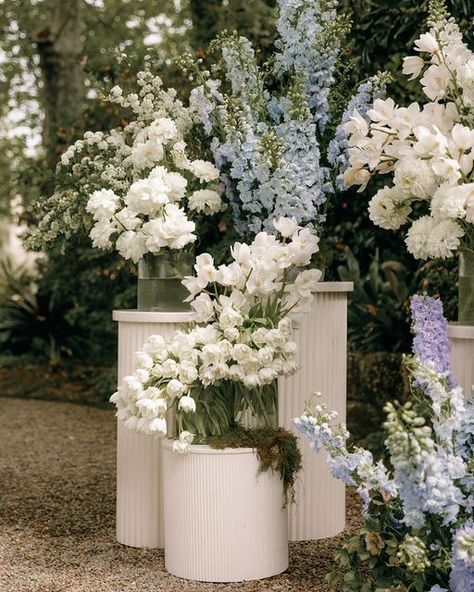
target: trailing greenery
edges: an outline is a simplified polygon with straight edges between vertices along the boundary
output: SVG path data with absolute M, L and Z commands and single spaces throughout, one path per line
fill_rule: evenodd
M 210 438 L 208 444 L 215 449 L 234 448 L 255 448 L 259 463 L 260 472 L 272 470 L 278 473 L 282 480 L 287 501 L 291 503 L 294 501 L 294 487 L 298 473 L 302 468 L 302 458 L 295 435 L 284 428 L 265 428 L 247 429 L 240 426 L 236 427 L 222 436 Z

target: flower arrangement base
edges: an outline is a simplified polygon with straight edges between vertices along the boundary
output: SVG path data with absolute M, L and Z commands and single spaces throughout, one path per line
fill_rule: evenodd
M 293 418 L 300 416 L 310 395 L 317 391 L 324 393 L 330 408 L 338 411 L 340 421 L 345 421 L 346 405 L 347 325 L 347 295 L 353 288 L 352 282 L 321 282 L 316 292 L 311 311 L 304 319 L 294 336 L 298 349 L 296 359 L 300 368 L 294 376 L 279 380 L 279 425 L 294 430 Z M 315 455 L 308 442 L 300 438 L 300 447 L 303 458 L 303 470 L 295 486 L 296 502 L 289 510 L 289 536 L 292 541 L 311 540 L 335 536 L 345 528 L 345 485 L 331 476 L 322 455 Z
M 473 386 L 474 388 L 474 325 L 451 324 L 448 328 L 448 335 L 450 339 L 452 348 L 451 355 L 451 366 L 459 385 L 463 388 L 467 399 L 469 395 L 474 396 Z
M 118 420 L 117 431 L 117 502 L 116 531 L 117 541 L 122 544 L 133 547 L 164 548 L 163 494 L 161 440 L 140 434 L 125 427 L 122 422 Z M 157 333 L 164 336 L 170 335 L 184 323 L 189 322 L 191 314 L 185 313 L 159 313 L 128 310 L 113 312 L 113 319 L 118 322 L 118 377 L 120 382 L 123 377 L 131 373 L 134 367 L 134 353 L 139 350 L 150 335 Z
M 270 470 L 259 474 L 259 462 L 255 453 L 251 448 L 227 448 L 219 450 L 203 445 L 192 445 L 188 454 L 180 455 L 172 452 L 172 441 L 166 440 L 163 444 L 165 531 L 165 566 L 170 573 L 176 576 L 197 581 L 220 582 L 230 582 L 261 579 L 281 573 L 288 568 L 288 520 L 282 481 L 280 475 Z

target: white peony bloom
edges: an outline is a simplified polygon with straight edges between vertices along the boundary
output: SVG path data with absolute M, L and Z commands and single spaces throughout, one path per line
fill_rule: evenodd
M 409 251 L 416 259 L 443 258 L 448 258 L 453 256 L 453 252 L 459 247 L 460 239 L 464 234 L 462 227 L 452 220 L 438 220 L 429 216 L 423 216 L 414 222 L 408 231 L 405 241 Z
M 115 214 L 115 218 L 117 221 L 119 226 L 125 230 L 137 230 L 140 225 L 142 224 L 142 220 L 137 216 L 135 212 L 128 207 L 126 207 L 121 210 Z
M 437 185 L 436 179 L 432 169 L 427 161 L 411 157 L 407 157 L 399 161 L 396 166 L 394 176 L 394 184 L 398 190 L 408 196 L 416 197 L 421 199 L 425 199 L 431 196 Z
M 417 56 L 410 56 L 403 59 L 403 66 L 402 71 L 404 75 L 410 76 L 409 80 L 414 80 L 420 75 L 425 63 L 421 57 Z
M 282 237 L 287 238 L 292 237 L 298 229 L 298 224 L 295 217 L 287 218 L 281 217 L 278 219 L 274 219 L 273 224 L 274 228 L 280 233 Z
M 161 161 L 164 155 L 163 144 L 158 140 L 153 139 L 145 142 L 135 142 L 131 150 L 130 159 L 136 169 L 140 170 L 153 167 L 156 163 Z
M 111 189 L 101 189 L 93 192 L 87 203 L 86 208 L 87 212 L 91 213 L 96 221 L 110 220 L 115 212 L 117 208 L 120 198 Z
M 168 204 L 164 206 L 163 217 L 151 220 L 143 225 L 143 232 L 146 236 L 146 243 L 147 249 L 151 252 L 158 252 L 163 247 L 167 247 L 171 249 L 181 249 L 196 240 L 195 229 L 195 223 L 188 219 L 183 209 L 174 204 Z
M 189 163 L 187 168 L 192 174 L 199 178 L 200 182 L 207 182 L 216 181 L 219 177 L 219 171 L 213 163 L 207 161 L 199 160 L 194 160 Z
M 169 202 L 167 187 L 161 178 L 147 178 L 135 182 L 131 186 L 124 199 L 125 203 L 132 210 L 140 214 L 151 215 L 155 214 L 158 209 Z
M 91 238 L 93 247 L 101 249 L 108 249 L 112 247 L 112 243 L 110 239 L 111 235 L 117 231 L 116 225 L 108 220 L 105 219 L 95 223 L 89 234 L 90 239 Z
M 146 237 L 142 232 L 126 231 L 119 236 L 116 243 L 116 248 L 122 257 L 126 259 L 132 259 L 136 264 L 140 260 L 147 251 L 146 244 Z
M 217 191 L 206 189 L 194 191 L 190 196 L 188 203 L 190 209 L 208 215 L 212 215 L 220 211 L 222 207 L 222 199 Z
M 380 227 L 385 229 L 396 230 L 406 223 L 411 210 L 410 202 L 406 198 L 397 188 L 390 188 L 386 186 L 379 190 L 375 196 L 373 196 L 369 204 L 369 217 L 373 223 Z
M 187 184 L 187 181 L 181 174 L 173 172 L 169 172 L 165 174 L 163 180 L 165 185 L 167 189 L 168 197 L 171 202 L 178 202 L 185 196 Z

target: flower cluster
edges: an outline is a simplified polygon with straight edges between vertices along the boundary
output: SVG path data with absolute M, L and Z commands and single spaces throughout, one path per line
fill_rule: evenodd
M 257 416 L 265 413 L 262 389 L 273 384 L 280 375 L 291 375 L 296 369 L 295 357 L 296 343 L 291 340 L 295 318 L 309 308 L 321 271 L 314 269 L 300 270 L 309 265 L 312 256 L 318 249 L 318 239 L 306 228 L 299 227 L 294 219 L 279 219 L 274 222 L 281 239 L 266 233 L 259 233 L 250 245 L 237 243 L 232 248 L 232 264 L 215 267 L 211 256 L 205 253 L 197 257 L 194 275 L 182 281 L 189 291 L 196 325 L 190 329 L 178 331 L 167 341 L 157 335 L 152 336 L 136 356 L 136 370 L 134 375 L 125 378 L 111 400 L 117 405 L 119 418 L 130 428 L 149 434 L 166 435 L 169 431 L 166 419 L 167 410 L 173 406 L 176 410 L 179 431 L 187 433 L 174 443 L 176 450 L 183 452 L 190 437 L 185 427 L 190 425 L 186 415 L 195 414 L 194 428 L 203 438 L 219 430 L 219 414 L 224 422 L 223 429 L 228 428 L 229 416 L 235 417 L 249 409 Z M 232 394 L 231 413 L 220 408 L 225 385 L 230 383 L 242 386 L 239 400 Z M 204 425 L 201 418 L 208 407 L 212 425 Z
M 375 464 L 369 451 L 358 448 L 350 449 L 347 445 L 349 435 L 344 424 L 336 424 L 334 413 L 329 412 L 324 404 L 312 402 L 301 418 L 295 419 L 295 425 L 302 434 L 310 440 L 313 449 L 325 451 L 332 475 L 350 485 L 355 485 L 365 504 L 366 522 L 359 535 L 350 540 L 340 558 L 344 566 L 355 565 L 371 556 L 370 589 L 409 586 L 415 579 L 420 582 L 420 588 L 432 592 L 464 592 L 472 587 L 474 580 L 474 530 L 472 520 L 474 501 L 473 491 L 474 445 L 471 429 L 474 421 L 474 404 L 455 383 L 450 370 L 446 323 L 440 302 L 432 298 L 415 296 L 412 301 L 414 341 L 413 356 L 405 358 L 411 379 L 415 399 L 402 405 L 389 403 L 386 408 L 388 414 L 385 426 L 388 436 L 386 442 L 392 471 L 388 471 L 382 462 Z M 359 571 L 356 567 L 349 576 L 356 586 Z
M 220 36 L 211 48 L 220 55 L 221 76 L 215 69 L 212 79 L 209 72 L 196 70 L 202 84 L 191 92 L 191 103 L 200 116 L 206 132 L 212 139 L 212 148 L 233 212 L 236 229 L 240 236 L 253 236 L 261 230 L 272 232 L 272 220 L 276 217 L 295 217 L 300 225 L 310 225 L 318 232 L 325 219 L 328 198 L 335 190 L 331 168 L 325 165 L 325 139 L 323 133 L 331 117 L 328 98 L 334 79 L 334 71 L 342 40 L 348 29 L 347 18 L 337 15 L 337 0 L 278 0 L 279 15 L 277 28 L 279 33 L 274 56 L 260 68 L 255 52 L 247 39 L 236 34 Z M 367 102 L 380 94 L 374 88 L 379 84 L 371 81 L 371 89 L 362 89 Z M 331 148 L 332 153 L 345 150 L 339 129 L 336 145 Z M 334 155 L 335 178 L 342 164 Z
M 43 215 L 37 231 L 29 240 L 30 246 L 37 249 L 62 239 L 66 240 L 82 230 L 88 232 L 95 248 L 106 249 L 114 248 L 125 258 L 137 262 L 146 253 L 156 253 L 163 248 L 180 249 L 195 241 L 196 218 L 217 213 L 223 206 L 217 187 L 219 172 L 213 163 L 191 158 L 185 141 L 197 120 L 197 114 L 177 100 L 173 90 L 164 90 L 160 79 L 147 71 L 138 73 L 139 93 L 126 94 L 116 85 L 106 99 L 133 113 L 134 119 L 122 128 L 113 129 L 109 132 L 86 132 L 83 137 L 65 151 L 58 169 L 58 191 L 42 204 Z
M 372 198 L 369 208 L 370 219 L 381 228 L 396 230 L 408 222 L 416 204 L 422 203 L 415 211 L 424 210 L 423 214 L 412 222 L 407 232 L 406 246 L 416 259 L 451 258 L 457 249 L 474 249 L 474 55 L 463 42 L 461 34 L 456 24 L 438 7 L 429 32 L 422 34 L 415 44 L 415 50 L 420 55 L 405 57 L 403 71 L 411 80 L 421 76 L 420 82 L 428 101 L 423 105 L 414 102 L 407 107 L 397 106 L 392 98 L 375 100 L 373 107 L 367 111 L 355 109 L 345 128 L 349 135 L 349 168 L 343 173 L 346 185 L 359 185 L 362 191 L 374 174 L 393 174 L 393 185 L 386 185 Z

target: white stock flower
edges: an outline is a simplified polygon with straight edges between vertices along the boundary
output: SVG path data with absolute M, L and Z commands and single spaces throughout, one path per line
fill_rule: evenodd
M 390 188 L 386 186 L 378 191 L 372 198 L 369 204 L 369 217 L 375 225 L 385 229 L 395 230 L 406 223 L 408 216 L 411 212 L 411 208 L 409 200 L 395 188 Z
M 208 189 L 196 190 L 190 195 L 188 203 L 190 209 L 208 215 L 214 214 L 220 211 L 222 207 L 222 199 L 217 191 Z
M 417 197 L 421 199 L 425 199 L 431 196 L 437 185 L 434 173 L 427 161 L 411 157 L 407 157 L 399 161 L 396 165 L 394 175 L 394 184 L 397 189 L 407 195 Z
M 464 234 L 462 227 L 452 220 L 438 220 L 429 216 L 424 216 L 414 221 L 409 230 L 405 240 L 408 250 L 416 259 L 443 258 L 448 258 L 453 256 L 453 252 L 459 247 L 460 239 Z
M 93 192 L 86 205 L 86 210 L 91 213 L 96 221 L 110 220 L 115 212 L 117 208 L 120 198 L 111 189 L 101 189 Z
M 202 182 L 207 182 L 216 181 L 219 177 L 219 171 L 213 163 L 206 161 L 197 159 L 199 160 L 190 161 L 187 167 L 190 172 L 194 175 Z

